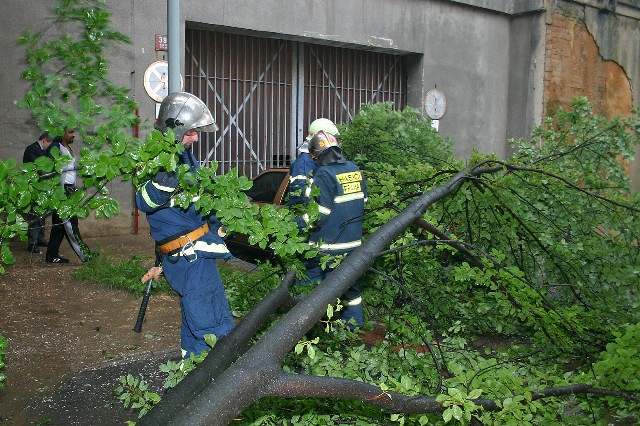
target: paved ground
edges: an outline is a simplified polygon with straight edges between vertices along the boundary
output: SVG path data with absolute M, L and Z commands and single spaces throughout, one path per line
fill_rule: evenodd
M 120 424 L 131 415 L 120 408 L 112 393 L 116 379 L 126 371 L 150 373 L 157 371 L 157 365 L 167 358 L 177 355 L 179 347 L 179 306 L 176 298 L 166 295 L 152 296 L 142 334 L 131 331 L 141 300 L 123 291 L 110 289 L 91 283 L 81 283 L 74 280 L 70 273 L 81 265 L 63 241 L 62 254 L 72 260 L 70 265 L 52 266 L 44 263 L 43 255 L 31 255 L 24 251 L 22 242 L 13 247 L 18 262 L 0 280 L 0 333 L 8 338 L 9 348 L 7 355 L 7 388 L 0 395 L 0 424 Z M 125 258 L 135 254 L 149 256 L 153 246 L 147 235 L 88 238 L 89 247 L 98 249 L 104 256 Z M 161 378 L 155 377 L 156 382 L 161 383 Z

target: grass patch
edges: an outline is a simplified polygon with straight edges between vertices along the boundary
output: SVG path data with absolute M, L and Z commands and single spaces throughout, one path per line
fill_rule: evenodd
M 235 316 L 243 316 L 268 293 L 280 283 L 279 270 L 267 264 L 262 265 L 253 272 L 241 271 L 226 263 L 219 263 L 219 270 L 225 289 L 226 293 Z M 106 256 L 97 256 L 84 264 L 73 272 L 74 279 L 83 282 L 96 283 L 114 289 L 121 289 L 137 296 L 142 296 L 144 285 L 139 281 L 148 268 L 142 265 L 151 265 L 150 257 L 133 256 L 129 259 L 121 260 L 113 260 Z M 167 281 L 162 277 L 154 286 L 153 293 L 173 293 Z
M 142 265 L 150 263 L 148 258 L 137 256 L 121 261 L 112 262 L 108 257 L 102 256 L 98 256 L 85 263 L 79 268 L 73 272 L 73 277 L 77 280 L 84 282 L 90 282 L 100 284 L 112 288 L 125 290 L 137 296 L 141 296 L 144 290 L 144 286 L 140 280 L 148 268 Z M 171 293 L 172 290 L 164 278 L 156 282 L 153 288 L 153 293 Z
M 243 316 L 249 311 L 273 289 L 279 285 L 280 281 L 280 274 L 279 270 L 268 264 L 264 264 L 258 267 L 255 271 L 249 272 L 239 270 L 228 264 L 220 263 L 219 270 L 225 289 L 226 294 L 233 311 L 234 316 L 238 317 Z
M 2 391 L 5 385 L 6 377 L 4 372 L 5 368 L 5 356 L 8 345 L 7 339 L 0 334 L 0 391 Z

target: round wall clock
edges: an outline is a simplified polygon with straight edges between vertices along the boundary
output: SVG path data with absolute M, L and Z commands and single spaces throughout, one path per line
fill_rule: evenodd
M 439 90 L 434 88 L 429 90 L 426 94 L 424 100 L 423 107 L 425 112 L 427 116 L 433 120 L 437 120 L 441 119 L 444 115 L 446 111 L 446 98 L 444 94 Z

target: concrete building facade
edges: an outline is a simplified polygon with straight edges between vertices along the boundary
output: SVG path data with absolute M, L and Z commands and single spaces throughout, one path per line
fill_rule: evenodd
M 390 100 L 400 107 L 407 105 L 423 109 L 426 92 L 437 87 L 447 98 L 447 111 L 439 123 L 439 131 L 454 140 L 457 154 L 465 158 L 474 148 L 504 157 L 509 154 L 508 138 L 528 136 L 544 115 L 579 95 L 589 95 L 597 112 L 609 115 L 625 115 L 640 104 L 640 0 L 182 0 L 181 60 L 186 89 L 207 98 L 221 128 L 229 131 L 210 140 L 211 150 L 199 152 L 216 159 L 229 153 L 229 166 L 240 165 L 234 159 L 254 154 L 257 166 L 249 174 L 271 166 L 286 163 L 311 116 L 331 114 L 331 105 L 338 121 L 344 121 L 359 108 L 360 94 L 365 93 L 364 101 Z M 39 134 L 26 112 L 15 106 L 27 87 L 20 79 L 24 53 L 15 41 L 23 30 L 43 29 L 55 1 L 29 0 L 5 0 L 0 43 L 5 59 L 0 65 L 0 130 L 3 136 L 0 158 L 20 158 L 24 147 Z M 131 38 L 132 44 L 110 50 L 110 77 L 115 83 L 127 86 L 138 103 L 144 133 L 154 120 L 156 104 L 145 92 L 142 78 L 149 64 L 164 58 L 165 52 L 155 49 L 155 36 L 166 34 L 166 0 L 107 0 L 115 28 Z M 129 232 L 131 228 L 132 188 L 116 181 L 110 189 L 122 205 L 122 215 L 107 226 L 93 227 L 87 219 L 87 233 Z M 251 138 L 262 140 L 275 137 L 258 128 L 278 119 L 271 132 L 283 129 L 274 144 L 283 150 L 271 151 L 258 159 L 260 146 L 266 153 L 268 145 L 252 145 Z M 266 54 L 263 68 L 249 61 L 265 49 L 275 49 L 272 63 Z M 266 99 L 277 99 L 283 107 L 267 107 Z M 332 103 L 318 102 L 319 92 L 333 99 Z M 315 89 L 315 106 L 308 100 Z M 217 89 L 229 83 L 227 93 Z M 249 99 L 255 94 L 262 93 L 262 99 Z M 631 167 L 637 177 L 637 161 Z M 242 75 L 236 69 L 249 69 Z M 317 79 L 314 87 L 308 80 Z

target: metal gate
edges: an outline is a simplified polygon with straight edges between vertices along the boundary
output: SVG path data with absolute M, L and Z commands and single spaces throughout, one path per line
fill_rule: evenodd
M 406 84 L 402 56 L 325 46 L 307 44 L 302 47 L 304 51 L 304 108 L 303 123 L 309 123 L 318 117 L 326 117 L 338 123 L 350 122 L 364 104 L 379 102 L 392 102 L 399 110 L 406 105 Z
M 220 131 L 202 135 L 195 154 L 204 165 L 217 161 L 219 172 L 225 172 L 235 167 L 240 174 L 252 177 L 267 169 L 275 167 L 287 167 L 295 156 L 296 143 L 304 138 L 309 122 L 318 117 L 326 117 L 340 123 L 351 120 L 362 104 L 390 100 L 400 109 L 406 104 L 406 83 L 401 56 L 309 44 L 277 39 L 264 38 L 187 28 L 185 48 L 185 90 L 202 98 L 213 112 Z
M 292 57 L 293 43 L 289 41 L 259 38 L 200 30 L 186 30 L 185 90 L 202 98 L 213 112 L 220 131 L 203 135 L 196 154 L 202 163 L 217 161 L 219 170 L 225 172 L 236 166 L 240 174 L 252 177 L 258 173 L 272 167 L 283 167 L 288 164 L 293 140 L 290 134 L 292 79 Z

